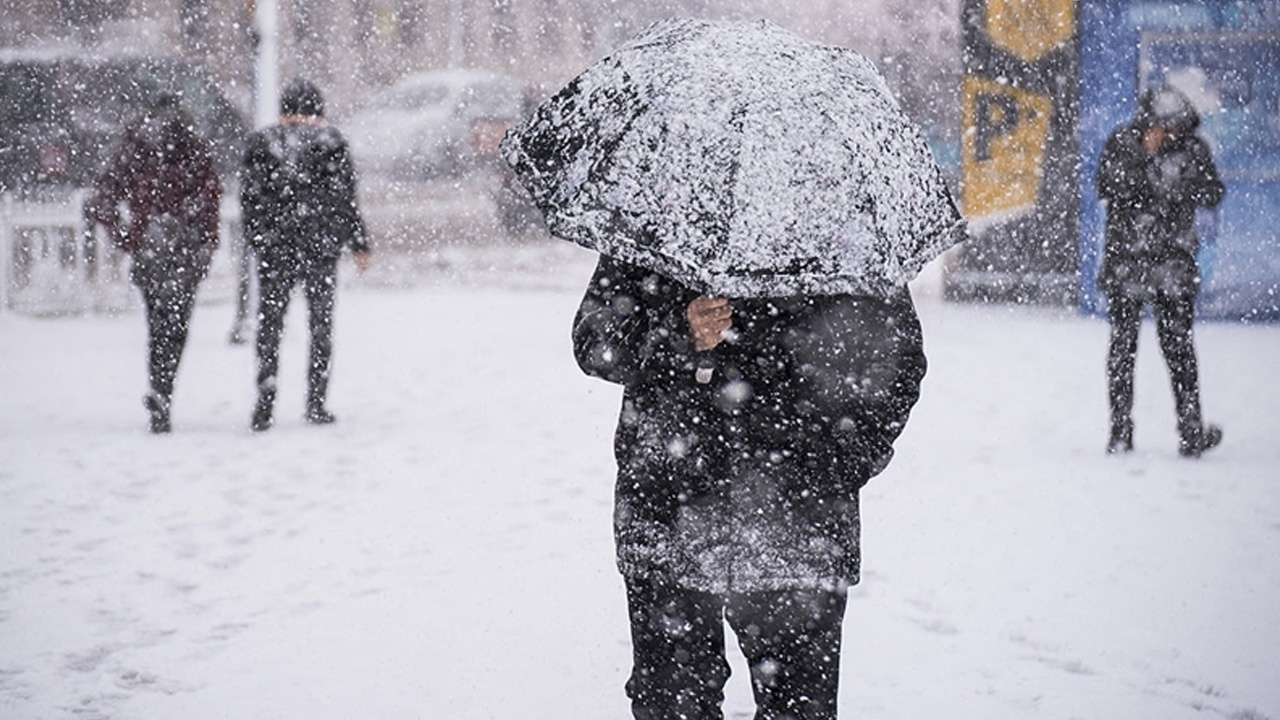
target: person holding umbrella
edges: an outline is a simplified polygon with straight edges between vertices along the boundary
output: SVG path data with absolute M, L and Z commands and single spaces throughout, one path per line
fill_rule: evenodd
M 727 622 L 749 662 L 758 718 L 836 718 L 842 626 L 848 587 L 859 581 L 860 489 L 888 465 L 926 373 L 921 330 L 906 283 L 927 262 L 964 236 L 964 224 L 920 133 L 901 113 L 873 65 L 850 51 L 813 45 L 769 23 L 722 23 L 676 20 L 656 24 L 575 79 L 508 135 L 503 153 L 556 234 L 602 254 L 573 323 L 574 356 L 584 372 L 624 387 L 615 439 L 616 477 L 614 516 L 617 562 L 626 586 L 634 664 L 626 687 L 636 719 L 719 718 L 729 667 L 723 652 Z
M 619 566 L 626 581 L 635 663 L 628 687 L 636 718 L 717 718 L 729 667 L 724 659 L 723 619 L 734 629 L 750 667 L 760 717 L 835 718 L 842 624 L 848 587 L 859 580 L 859 489 L 890 463 L 893 442 L 905 425 L 926 368 L 920 326 L 906 290 L 887 298 L 841 295 L 736 300 L 708 297 L 659 274 L 602 257 L 574 322 L 574 353 L 584 372 L 624 386 L 623 405 L 614 442 L 618 466 L 615 519 Z

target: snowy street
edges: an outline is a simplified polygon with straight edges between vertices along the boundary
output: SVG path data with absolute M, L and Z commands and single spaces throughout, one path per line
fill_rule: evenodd
M 345 260 L 337 313 L 331 406 L 339 422 L 323 428 L 303 423 L 306 305 L 296 296 L 285 331 L 276 427 L 250 434 L 254 365 L 252 347 L 226 344 L 233 308 L 226 302 L 198 305 L 175 393 L 172 435 L 151 436 L 143 409 L 145 328 L 140 312 L 48 319 L 0 310 L 0 720 L 426 719 L 623 720 L 630 649 L 622 584 L 613 564 L 611 443 L 621 389 L 581 375 L 571 357 L 569 327 L 595 257 L 564 242 L 533 240 L 521 247 L 452 248 L 406 286 L 385 265 L 357 278 Z M 1178 457 L 1169 384 L 1150 321 L 1140 338 L 1134 454 L 1106 456 L 1105 322 L 1063 309 L 948 304 L 925 285 L 916 292 L 930 366 L 921 397 L 889 469 L 863 491 L 864 581 L 852 590 L 845 628 L 841 718 L 1280 720 L 1280 388 L 1280 326 L 1197 325 L 1206 419 L 1224 426 L 1224 444 L 1197 462 Z M 753 712 L 744 663 L 735 655 L 725 715 L 744 720 Z

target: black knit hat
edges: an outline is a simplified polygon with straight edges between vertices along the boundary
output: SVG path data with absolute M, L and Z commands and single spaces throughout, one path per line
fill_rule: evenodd
M 280 109 L 282 115 L 293 115 L 323 117 L 324 113 L 324 101 L 320 90 L 311 82 L 302 78 L 295 78 L 282 91 L 280 99 Z

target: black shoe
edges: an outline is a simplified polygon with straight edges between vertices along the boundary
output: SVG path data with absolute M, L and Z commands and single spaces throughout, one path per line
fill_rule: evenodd
M 268 430 L 272 426 L 273 420 L 273 404 L 260 398 L 253 412 L 251 420 L 251 430 L 255 432 L 262 432 Z
M 273 378 L 259 384 L 257 401 L 251 419 L 251 431 L 260 432 L 268 430 L 273 424 L 273 409 L 276 396 L 275 382 Z
M 1222 428 L 1215 425 L 1206 425 L 1199 431 L 1183 437 L 1179 446 L 1179 452 L 1183 457 L 1198 458 L 1206 451 L 1216 447 L 1221 443 L 1223 436 Z
M 154 434 L 162 434 L 171 432 L 171 426 L 169 414 L 169 401 L 154 393 L 148 393 L 144 398 L 144 407 L 150 412 L 150 431 Z
M 1113 425 L 1107 447 L 1107 454 L 1127 453 L 1133 451 L 1132 432 L 1132 424 L 1124 424 L 1120 425 Z
M 318 425 L 331 424 L 336 421 L 336 417 L 322 406 L 309 408 L 305 415 L 306 422 Z

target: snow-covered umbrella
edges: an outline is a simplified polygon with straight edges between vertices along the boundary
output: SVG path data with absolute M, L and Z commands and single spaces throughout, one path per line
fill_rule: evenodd
M 925 264 L 965 236 L 965 225 L 919 128 L 903 114 L 874 65 L 852 50 L 809 42 L 769 22 L 715 22 L 679 19 L 659 22 L 589 68 L 545 102 L 504 140 L 502 153 L 545 216 L 552 234 L 616 258 L 660 272 L 707 294 L 726 297 L 758 297 L 803 294 L 883 294 L 910 281 Z

